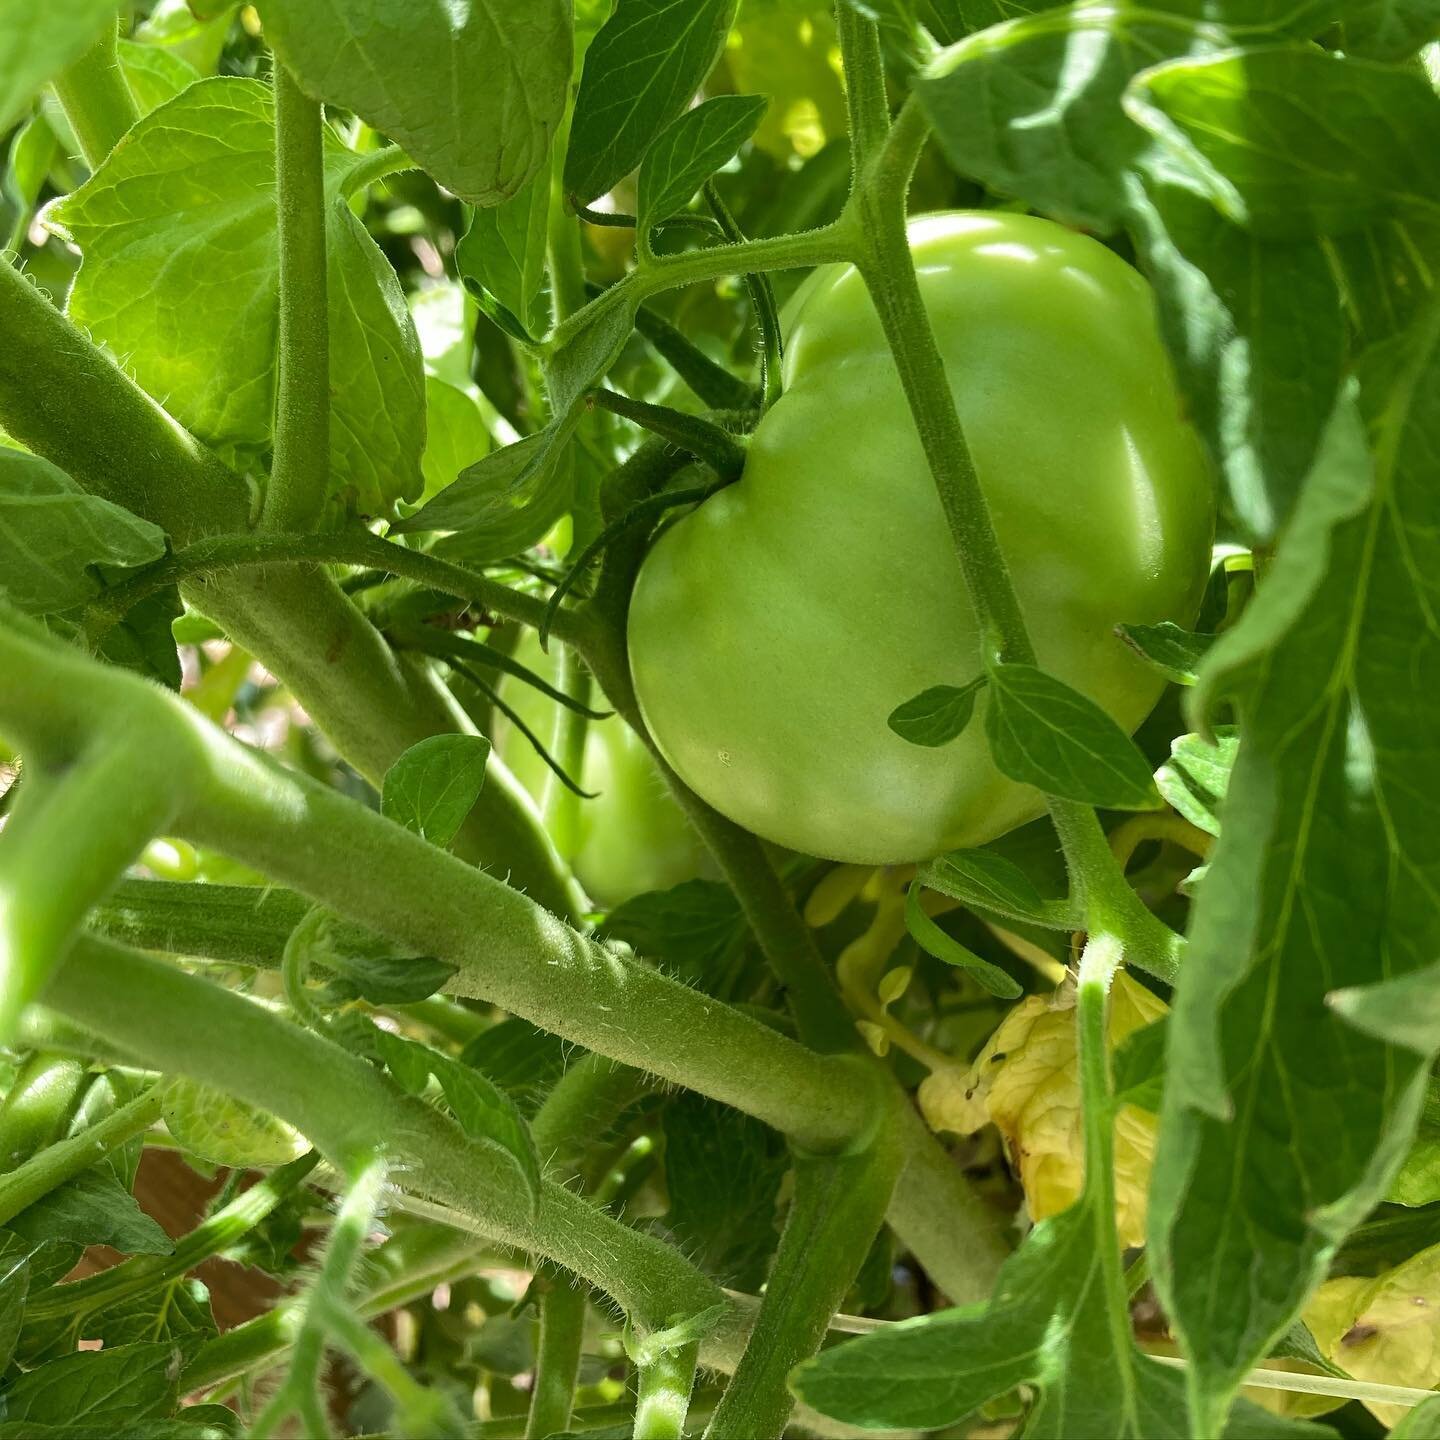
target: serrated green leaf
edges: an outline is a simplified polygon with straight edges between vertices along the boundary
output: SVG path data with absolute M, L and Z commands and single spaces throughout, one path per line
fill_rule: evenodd
M 12 126 L 41 87 L 77 58 L 101 36 L 107 24 L 114 25 L 120 6 L 117 0 L 49 0 L 43 5 L 10 0 L 0 6 L 0 134 Z
M 483 413 L 472 395 L 432 375 L 427 375 L 425 383 L 426 403 L 426 439 L 422 462 L 425 485 L 424 502 L 432 499 L 491 451 L 491 436 Z
M 1153 809 L 1161 803 L 1146 760 L 1126 734 L 1100 706 L 1066 684 L 1034 666 L 1002 663 L 990 666 L 986 731 L 995 765 L 1007 776 L 1047 793 L 1104 808 L 1123 809 Z
M 108 1245 L 126 1254 L 169 1255 L 175 1246 L 156 1221 L 144 1213 L 107 1164 L 82 1172 L 18 1214 L 7 1224 L 10 1230 L 21 1237 L 33 1248 L 52 1241 L 68 1241 L 83 1245 Z
M 1440 758 L 1431 697 L 1440 691 L 1440 638 L 1433 627 L 1440 546 L 1433 459 L 1440 432 L 1440 317 L 1431 308 L 1409 338 L 1366 369 L 1363 392 L 1377 463 L 1356 444 L 1354 407 L 1343 406 L 1254 602 L 1208 657 L 1201 686 L 1238 704 L 1241 739 L 1226 798 L 1225 826 L 1199 897 L 1170 1025 L 1169 1073 L 1151 1196 L 1150 1240 L 1157 1286 L 1190 1360 L 1198 1424 L 1208 1424 L 1318 1282 L 1344 1236 L 1378 1202 L 1407 1149 L 1423 1095 L 1423 1066 L 1412 1050 L 1364 1034 L 1324 1003 L 1331 992 L 1397 980 L 1432 964 L 1439 950 Z
M 731 160 L 756 129 L 768 105 L 765 97 L 750 95 L 716 96 L 685 112 L 662 131 L 643 159 L 638 176 L 637 228 L 643 232 L 684 208 L 707 179 Z
M 1163 1017 L 1126 1036 L 1112 1058 L 1114 1098 L 1117 1104 L 1124 1103 L 1133 1104 L 1153 1113 L 1159 1110 L 1162 1097 L 1165 1068 L 1165 1048 L 1168 1035 L 1168 1017 Z
M 902 738 L 917 746 L 938 747 L 958 737 L 971 721 L 979 690 L 987 681 L 983 675 L 960 687 L 944 685 L 933 686 L 897 706 L 887 718 L 888 727 Z
M 1121 98 L 1134 75 L 1178 55 L 1206 53 L 1228 42 L 1223 31 L 1151 8 L 1101 4 L 1071 6 L 1012 21 L 959 41 L 934 59 L 916 81 L 916 93 L 952 166 L 1003 195 L 1014 196 L 1059 219 L 1104 232 L 1117 230 L 1127 213 L 1126 172 L 1147 146 L 1147 137 L 1123 112 Z
M 965 946 L 946 933 L 923 909 L 920 902 L 920 884 L 916 882 L 908 886 L 905 908 L 905 922 L 908 933 L 923 950 L 945 963 L 966 971 L 987 992 L 1003 999 L 1019 998 L 1023 988 L 1008 972 L 976 955 Z
M 531 344 L 546 332 L 549 318 L 545 292 L 547 238 L 551 204 L 553 156 L 548 156 L 539 169 L 511 198 L 496 206 L 474 210 L 467 231 L 456 246 L 456 264 L 463 282 L 492 320 L 514 338 Z
M 46 1363 L 17 1377 L 6 1390 L 6 1422 L 38 1426 L 86 1426 L 95 1434 L 115 1434 L 128 1422 L 162 1414 L 174 1403 L 175 1377 L 170 1366 L 170 1346 L 163 1343 L 142 1343 L 71 1354 Z
M 1342 235 L 1387 217 L 1440 221 L 1440 152 L 1429 142 L 1440 123 L 1440 97 L 1420 74 L 1298 45 L 1224 53 L 1157 65 L 1136 78 L 1125 96 L 1125 111 L 1162 145 L 1174 166 L 1230 220 L 1262 238 L 1288 241 L 1318 235 Z
M 491 743 L 482 736 L 452 734 L 428 737 L 411 747 L 392 764 L 384 778 L 381 799 L 381 813 L 442 849 L 447 848 L 473 807 L 483 787 Z
M 141 115 L 145 115 L 176 96 L 189 85 L 200 78 L 200 72 L 181 55 L 160 46 L 122 39 L 117 45 L 117 53 L 127 83 Z
M 1177 683 L 1188 685 L 1195 683 L 1199 664 L 1215 637 L 1188 631 L 1168 620 L 1157 625 L 1117 625 L 1117 635 L 1155 669 Z
M 1399 61 L 1412 56 L 1425 45 L 1440 38 L 1440 4 L 1435 0 L 1350 0 L 1342 9 L 1341 19 L 1342 47 L 1345 53 L 1382 61 Z
M 110 501 L 88 494 L 66 474 L 43 458 L 0 446 L 0 587 L 14 604 L 34 615 L 56 614 L 90 601 L 104 588 L 92 566 L 136 567 L 159 559 L 167 551 L 164 531 Z
M 535 434 L 487 455 L 465 469 L 445 489 L 416 512 L 391 526 L 392 533 L 452 532 L 431 547 L 434 554 L 459 562 L 482 564 L 522 552 L 545 535 L 569 504 L 573 480 L 573 463 L 563 454 L 551 466 L 537 467 L 531 464 L 546 442 Z
M 1317 240 L 1267 241 L 1245 232 L 1199 195 L 1167 178 L 1166 167 L 1152 156 L 1131 184 L 1130 230 L 1156 288 L 1160 326 L 1191 416 L 1226 483 L 1233 507 L 1252 539 L 1269 544 L 1278 534 L 1310 469 L 1338 395 L 1345 360 L 1346 336 L 1339 291 L 1330 258 Z
M 736 12 L 738 0 L 620 0 L 586 52 L 563 174 L 566 194 L 585 204 L 604 194 L 638 165 L 663 128 L 683 112 L 721 54 Z
M 19 1237 L 9 1232 L 0 1232 L 0 1364 L 8 1370 L 20 1332 L 29 1291 L 29 1256 L 32 1248 Z
M 443 186 L 468 203 L 491 206 L 511 196 L 541 166 L 562 116 L 571 69 L 571 7 L 562 0 L 477 0 L 461 5 L 440 0 L 257 0 L 268 41 L 309 94 L 352 111 L 400 145 Z
M 220 77 L 199 81 L 145 118 L 91 178 L 49 212 L 87 256 L 67 301 L 68 314 L 119 356 L 136 379 L 195 433 L 243 466 L 261 466 L 270 448 L 277 366 L 278 260 L 275 217 L 273 99 L 267 85 L 246 79 Z M 327 129 L 325 140 L 332 407 L 330 492 L 352 501 L 362 514 L 383 514 L 395 499 L 419 495 L 424 431 L 423 378 L 417 341 L 391 267 L 342 198 L 347 179 L 361 159 Z
M 1218 734 L 1212 743 L 1197 734 L 1183 735 L 1171 742 L 1171 758 L 1160 767 L 1155 777 L 1161 795 L 1180 815 L 1198 828 L 1212 835 L 1220 835 L 1220 815 L 1238 745 L 1238 737 L 1231 729 Z
M 949 852 L 921 866 L 917 876 L 921 883 L 967 905 L 1008 917 L 1052 924 L 1052 906 L 1042 896 L 1025 871 L 1005 857 L 984 848 Z M 1063 922 L 1064 928 L 1073 928 L 1074 916 L 1067 916 Z

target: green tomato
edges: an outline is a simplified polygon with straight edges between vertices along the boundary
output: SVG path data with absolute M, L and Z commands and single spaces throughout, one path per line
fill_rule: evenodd
M 1042 797 L 997 772 L 984 739 L 983 708 L 955 743 L 930 750 L 906 743 L 886 725 L 894 708 L 932 685 L 962 685 L 981 671 L 981 639 L 935 489 L 881 326 L 857 270 L 837 265 L 815 273 L 796 295 L 784 361 L 785 392 L 754 432 L 743 477 L 676 522 L 656 543 L 640 571 L 629 616 L 629 657 L 642 713 L 668 763 L 712 806 L 766 839 L 823 858 L 869 864 L 902 863 L 990 840 L 1040 813 Z M 921 216 L 909 228 L 920 284 L 992 517 L 1041 665 L 1106 708 L 1130 732 L 1155 704 L 1164 684 L 1113 635 L 1117 623 L 1191 622 L 1208 573 L 1214 509 L 1212 484 L 1198 440 L 1184 420 L 1143 277 L 1097 242 L 1041 218 L 966 212 Z
M 588 724 L 582 776 L 575 779 L 596 798 L 580 801 L 574 854 L 566 856 L 582 885 L 596 902 L 608 909 L 646 891 L 665 889 L 715 871 L 704 847 L 679 808 L 644 745 L 618 716 Z M 504 716 L 499 716 L 493 734 L 496 752 L 538 803 L 546 793 L 552 773 L 526 738 Z M 549 749 L 551 745 L 558 705 L 533 687 L 507 675 L 498 692 Z M 534 632 L 527 631 L 513 658 L 555 684 L 559 648 L 545 655 Z

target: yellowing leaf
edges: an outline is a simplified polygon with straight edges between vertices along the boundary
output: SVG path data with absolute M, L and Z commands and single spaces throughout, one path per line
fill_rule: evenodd
M 920 1086 L 920 1105 L 931 1127 L 968 1135 L 993 1122 L 1000 1132 L 1023 1188 L 1031 1218 L 1038 1221 L 1068 1208 L 1079 1197 L 1083 1178 L 1080 1097 L 1073 989 L 1067 985 L 1050 996 L 1029 996 L 1012 1010 L 968 1070 L 937 1070 Z M 1155 1143 L 1156 1117 L 1128 1104 L 1117 1112 L 1115 1143 L 1117 1223 L 1124 1245 L 1143 1244 L 1148 1183 Z M 1141 985 L 1121 972 L 1112 989 L 1107 1033 L 1112 1052 L 1128 1035 L 1160 1018 L 1168 1007 Z

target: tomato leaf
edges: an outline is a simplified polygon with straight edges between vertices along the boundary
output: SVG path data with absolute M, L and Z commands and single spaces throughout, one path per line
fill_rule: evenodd
M 455 259 L 462 280 L 488 316 L 508 334 L 529 345 L 545 332 L 549 316 L 545 302 L 546 248 L 551 202 L 553 157 L 549 155 L 537 171 L 512 197 L 496 206 L 475 209 L 468 229 L 457 245 Z
M 1193 420 L 1225 480 L 1232 505 L 1252 538 L 1268 542 L 1279 532 L 1312 465 L 1339 391 L 1346 350 L 1344 314 L 1330 257 L 1314 237 L 1288 242 L 1261 239 L 1243 230 L 1157 164 L 1147 163 L 1132 185 L 1130 231 L 1155 285 L 1160 325 Z
M 982 675 L 960 687 L 941 685 L 931 687 L 901 704 L 889 715 L 887 722 L 891 730 L 912 744 L 927 747 L 939 747 L 957 738 L 970 722 L 979 690 L 985 685 L 987 677 Z
M 1216 637 L 1212 635 L 1193 633 L 1169 621 L 1154 625 L 1120 625 L 1116 627 L 1117 635 L 1155 669 L 1178 684 L 1194 685 L 1200 661 Z
M 40 457 L 0 446 L 0 586 L 14 604 L 34 615 L 57 614 L 90 601 L 100 593 L 103 585 L 93 566 L 136 567 L 159 559 L 168 549 L 165 534 L 158 527 L 108 500 L 89 494 L 60 469 Z
M 1353 403 L 1343 404 L 1255 601 L 1207 658 L 1191 709 L 1204 716 L 1222 694 L 1237 703 L 1241 737 L 1229 782 L 1222 833 L 1200 892 L 1170 1024 L 1170 1063 L 1151 1198 L 1150 1237 L 1157 1287 L 1191 1359 L 1191 1394 L 1212 1418 L 1319 1281 L 1348 1230 L 1366 1216 L 1404 1156 L 1424 1097 L 1425 1067 L 1409 1048 L 1361 1033 L 1326 1003 L 1329 993 L 1396 979 L 1432 964 L 1440 948 L 1440 904 L 1433 881 L 1440 788 L 1440 741 L 1424 714 L 1440 668 L 1440 641 L 1431 622 L 1440 550 L 1433 458 L 1440 433 L 1440 317 L 1432 301 L 1412 334 L 1367 360 L 1360 393 L 1375 445 L 1373 465 Z
M 739 0 L 620 0 L 586 52 L 564 169 L 565 193 L 584 205 L 604 194 L 638 165 L 662 129 L 682 113 L 722 53 Z
M 637 228 L 643 232 L 685 207 L 705 180 L 727 163 L 753 134 L 765 112 L 767 101 L 761 95 L 716 96 L 685 112 L 662 131 L 640 165 L 638 180 Z
M 958 42 L 935 58 L 916 81 L 916 92 L 948 160 L 961 173 L 1065 221 L 1107 233 L 1119 228 L 1127 212 L 1125 173 L 1146 147 L 1146 137 L 1121 109 L 1121 96 L 1136 73 L 1174 56 L 1205 52 L 1229 43 L 1223 31 L 1154 9 L 1083 4 L 1052 10 L 988 29 Z M 1086 56 L 1083 68 L 1074 63 L 1078 53 Z
M 1163 146 L 1173 163 L 1229 219 L 1263 238 L 1294 240 L 1317 234 L 1341 235 L 1388 216 L 1440 220 L 1440 152 L 1430 141 L 1440 123 L 1440 98 L 1421 75 L 1305 46 L 1282 46 L 1200 57 L 1156 66 L 1136 77 L 1125 98 L 1126 111 Z
M 1018 998 L 1023 992 L 1019 983 L 1002 968 L 984 960 L 945 932 L 924 910 L 920 902 L 921 885 L 917 880 L 906 889 L 905 922 L 908 933 L 926 952 L 948 964 L 967 971 L 983 989 L 1002 999 Z
M 430 737 L 410 747 L 391 766 L 384 777 L 380 812 L 443 850 L 449 845 L 473 807 L 483 787 L 491 745 L 483 736 L 451 734 Z
M 258 0 L 267 40 L 309 93 L 351 111 L 405 148 L 439 183 L 470 204 L 493 205 L 513 195 L 542 164 L 563 112 L 571 67 L 571 7 L 563 0 L 529 0 L 519 5 L 500 0 L 481 0 L 461 5 L 412 0 Z
M 88 181 L 47 212 L 79 245 L 86 257 L 67 301 L 68 314 L 125 361 L 136 379 L 189 428 L 242 467 L 262 468 L 270 446 L 278 363 L 278 248 L 276 236 L 273 99 L 268 85 L 247 79 L 219 77 L 198 82 L 143 119 Z M 344 185 L 361 158 L 325 131 L 331 390 L 330 493 L 351 500 L 362 514 L 383 514 L 394 500 L 420 494 L 424 419 L 423 377 L 419 349 L 394 270 L 344 200 Z M 223 248 L 227 263 L 216 270 L 216 247 Z
M 455 480 L 419 510 L 391 526 L 391 532 L 404 534 L 441 530 L 451 532 L 433 546 L 431 552 L 454 561 L 480 564 L 514 555 L 534 544 L 550 529 L 568 505 L 573 481 L 573 462 L 562 452 L 550 465 L 538 466 L 532 463 L 545 450 L 546 438 L 535 434 L 485 456 L 462 471 Z
M 52 0 L 44 5 L 17 3 L 0 6 L 0 134 L 9 130 L 41 88 L 100 38 L 106 25 L 115 26 L 120 0 Z
M 6 1390 L 6 1423 L 35 1427 L 34 1433 L 44 1433 L 52 1426 L 72 1434 L 81 1426 L 93 1434 L 117 1434 L 127 1422 L 167 1413 L 174 1401 L 177 1376 L 171 1366 L 171 1345 L 154 1341 L 73 1353 L 48 1362 L 15 1378 Z
M 1110 809 L 1154 809 L 1162 804 L 1144 756 L 1108 714 L 1090 699 L 1034 666 L 1002 663 L 989 667 L 990 699 L 986 715 L 986 730 L 995 764 L 1008 777 L 1037 787 L 1045 793 Z
M 1400 61 L 1413 55 L 1426 44 L 1440 38 L 1440 7 L 1435 0 L 1351 0 L 1343 9 L 1340 19 L 1343 30 L 1343 49 L 1346 54 L 1382 61 Z
M 1212 742 L 1197 734 L 1183 735 L 1171 742 L 1171 758 L 1156 771 L 1155 781 L 1163 798 L 1190 823 L 1212 835 L 1220 835 L 1220 810 L 1227 790 L 1239 740 L 1231 728 L 1218 733 Z
M 1114 1104 L 1133 1104 L 1153 1113 L 1160 1109 L 1165 1072 L 1165 1051 L 1168 1034 L 1168 1017 L 1163 1017 L 1125 1036 L 1112 1058 Z
M 974 908 L 1011 918 L 1074 929 L 1078 919 L 1065 903 L 1045 900 L 1023 869 L 1003 856 L 984 849 L 952 851 L 923 864 L 916 875 L 922 884 Z M 1057 906 L 1066 913 L 1057 915 Z

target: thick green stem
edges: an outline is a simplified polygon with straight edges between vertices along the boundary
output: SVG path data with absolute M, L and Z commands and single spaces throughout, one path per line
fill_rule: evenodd
M 543 1182 L 535 1204 L 515 1172 L 494 1162 L 493 1151 L 465 1136 L 456 1125 L 430 1106 L 403 1094 L 367 1063 L 244 998 L 155 960 L 82 936 L 49 986 L 45 1002 L 157 1071 L 185 1075 L 280 1116 L 301 1131 L 336 1167 L 349 1174 L 369 1156 L 378 1135 L 395 1163 L 394 1180 L 425 1197 L 441 1202 L 502 1243 L 545 1255 L 607 1293 L 640 1327 L 661 1328 L 676 1314 L 695 1315 L 723 1302 L 723 1293 L 673 1250 L 656 1239 L 625 1227 L 554 1182 Z
M 569 1427 L 580 1363 L 587 1310 L 585 1291 L 558 1274 L 549 1278 L 540 1302 L 540 1333 L 532 1394 L 525 1434 L 527 1440 L 541 1440 L 565 1432 Z
M 262 524 L 269 531 L 309 531 L 319 522 L 328 493 L 330 406 L 326 220 L 321 105 L 304 93 L 283 65 L 277 63 L 274 73 L 278 234 L 279 332 L 273 463 L 262 510 Z
M 818 1350 L 885 1217 L 902 1158 L 899 1136 L 886 1124 L 865 1151 L 845 1157 L 796 1157 L 794 1197 L 757 1318 L 741 1362 L 705 1433 L 710 1440 L 781 1440 L 795 1402 L 787 1383 L 790 1372 Z
M 836 22 L 843 54 L 846 58 L 845 79 L 852 176 L 858 178 L 884 143 L 889 129 L 889 109 L 885 90 L 883 57 L 877 25 L 847 3 L 836 6 Z
M 118 141 L 138 121 L 139 113 L 117 55 L 117 28 L 110 23 L 99 38 L 83 55 L 56 78 L 53 88 L 80 145 L 83 157 L 93 172 L 100 165 Z
M 634 1440 L 683 1440 L 686 1419 L 699 1356 L 698 1341 L 669 1349 L 664 1349 L 639 1368 L 634 1432 Z
M 153 1088 L 93 1125 L 49 1146 L 15 1169 L 0 1177 L 0 1225 L 6 1224 L 24 1209 L 145 1131 L 160 1117 L 160 1097 Z
M 115 736 L 104 735 L 51 771 L 45 762 L 51 752 L 45 738 L 36 735 L 34 745 L 27 744 L 33 767 L 0 839 L 0 1042 L 9 1042 L 24 1007 L 35 999 L 92 904 L 102 897 L 176 811 L 177 797 L 164 755 L 152 749 L 142 731 L 125 731 L 123 709 Z

